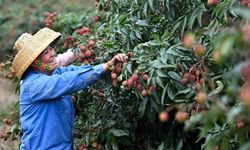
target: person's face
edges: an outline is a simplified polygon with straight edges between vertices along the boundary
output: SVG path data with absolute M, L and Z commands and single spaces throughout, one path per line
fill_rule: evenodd
M 56 61 L 55 56 L 56 58 L 56 53 L 54 49 L 54 47 L 48 46 L 47 49 L 46 47 L 44 51 L 43 49 L 43 52 L 37 57 L 38 59 L 39 60 L 48 65 L 53 66 L 55 65 Z

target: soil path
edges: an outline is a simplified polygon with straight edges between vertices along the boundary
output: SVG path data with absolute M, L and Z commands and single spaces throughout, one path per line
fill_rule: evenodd
M 8 108 L 11 104 L 12 103 L 18 101 L 18 96 L 19 95 L 15 94 L 15 86 L 12 81 L 2 77 L 4 76 L 2 75 L 4 74 L 0 73 L 0 114 L 5 114 L 2 112 L 7 111 L 8 113 Z M 17 150 L 18 148 L 18 142 L 6 141 L 4 141 L 0 139 L 0 150 Z M 0 132 L 4 124 L 3 123 L 1 119 L 0 121 Z M 0 117 L 2 119 L 1 116 Z

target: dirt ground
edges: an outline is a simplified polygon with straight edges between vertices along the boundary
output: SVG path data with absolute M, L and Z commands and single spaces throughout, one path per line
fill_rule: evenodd
M 7 79 L 3 78 L 3 74 L 1 72 L 0 75 L 0 120 L 0 132 L 3 126 L 3 122 L 2 120 L 4 116 L 4 114 L 6 114 L 8 113 L 8 109 L 12 103 L 18 100 L 18 96 L 19 95 L 15 94 L 14 89 L 15 88 L 12 81 L 11 81 Z M 18 145 L 17 142 L 13 142 L 6 140 L 8 141 L 4 141 L 0 139 L 0 150 L 16 150 L 18 149 Z
M 0 111 L 5 109 L 7 105 L 8 106 L 11 103 L 18 100 L 18 95 L 15 94 L 14 88 L 15 88 L 12 82 L 12 81 L 9 80 L 4 78 L 1 75 L 0 77 Z

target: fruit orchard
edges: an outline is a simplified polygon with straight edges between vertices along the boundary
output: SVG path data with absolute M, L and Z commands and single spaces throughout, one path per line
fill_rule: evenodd
M 89 64 L 93 65 L 106 62 L 117 53 L 125 53 L 129 59 L 127 63 L 119 63 L 114 66 L 112 62 L 108 62 L 111 71 L 95 84 L 72 96 L 75 107 L 75 148 L 80 150 L 87 149 L 156 149 L 160 150 L 169 149 L 214 149 L 228 150 L 237 149 L 246 150 L 250 148 L 249 136 L 250 132 L 249 120 L 250 94 L 250 66 L 249 62 L 250 36 L 250 1 L 246 0 L 125 0 L 95 0 L 96 8 L 83 14 L 51 12 L 44 17 L 44 23 L 36 26 L 42 27 L 46 26 L 63 34 L 63 39 L 58 45 L 58 53 L 65 51 L 69 48 L 73 48 L 76 53 L 80 53 L 80 58 L 74 64 Z M 20 138 L 21 132 L 18 117 L 18 112 L 12 112 L 10 116 L 4 120 L 6 127 L 0 136 L 4 139 L 12 138 L 13 139 Z M 7 68 L 3 62 L 0 68 Z

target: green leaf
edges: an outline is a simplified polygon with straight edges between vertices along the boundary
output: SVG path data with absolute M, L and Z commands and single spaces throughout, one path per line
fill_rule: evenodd
M 155 68 L 159 69 L 167 67 L 166 66 L 166 64 L 164 64 L 159 60 L 153 60 L 155 61 L 151 62 L 152 67 Z
M 187 21 L 187 16 L 186 16 L 183 21 L 181 33 L 182 37 L 183 35 L 186 27 Z
M 175 31 L 180 27 L 181 23 L 181 21 L 180 21 L 176 22 L 176 23 L 173 28 L 173 30 L 172 28 L 173 32 L 177 32 Z
M 203 5 L 205 4 L 203 4 L 199 5 L 199 6 L 194 13 L 196 14 L 194 14 L 197 19 L 200 26 L 202 26 L 202 22 L 203 12 L 207 11 L 205 6 Z
M 173 71 L 169 71 L 168 74 L 172 79 L 179 81 L 181 80 L 181 76 L 175 72 Z
M 189 130 L 191 131 L 195 129 L 196 125 L 203 119 L 203 115 L 200 113 L 197 114 L 192 116 L 191 117 L 187 124 L 186 123 L 184 128 L 186 131 Z
M 129 135 L 122 130 L 118 129 L 113 129 L 109 131 L 116 137 L 127 136 Z
M 163 142 L 158 146 L 157 150 L 164 150 L 164 142 Z
M 118 33 L 126 35 L 128 34 L 127 30 L 125 28 L 121 28 L 121 29 L 117 31 Z
M 223 90 L 224 86 L 222 82 L 220 81 L 216 81 L 217 87 L 217 88 L 212 91 L 207 95 L 209 96 L 214 95 L 219 93 Z
M 132 146 L 133 145 L 130 138 L 126 137 L 121 137 L 118 139 L 119 143 L 121 143 L 125 145 Z
M 224 41 L 223 42 L 221 45 L 221 49 L 220 49 L 223 56 L 227 56 L 232 53 L 231 52 L 231 51 L 235 50 L 231 48 L 233 48 L 233 43 L 235 42 L 235 38 L 233 37 L 229 37 L 231 38 L 228 38 Z
M 183 140 L 180 140 L 177 146 L 176 150 L 182 150 L 183 146 Z
M 134 1 L 136 5 L 140 5 L 139 4 L 138 0 L 136 0 Z
M 176 103 L 184 103 L 188 100 L 184 99 L 174 99 L 173 101 Z
M 149 6 L 148 7 L 148 3 L 147 1 L 144 5 L 144 7 L 143 12 L 146 18 L 148 18 L 148 12 L 149 14 L 148 10 Z
M 221 145 L 221 150 L 228 150 L 229 140 L 231 140 L 227 137 L 223 137 L 223 139 Z
M 119 147 L 117 142 L 114 136 L 110 136 L 110 144 L 112 148 L 112 150 L 119 150 Z
M 9 131 L 14 132 L 14 129 L 15 131 L 18 127 L 18 124 L 14 124 L 11 128 L 11 130 Z
M 156 77 L 152 77 L 151 80 L 152 85 L 156 85 Z
M 139 31 L 140 30 L 136 30 L 134 31 L 136 36 L 138 39 L 142 39 L 141 35 Z
M 151 100 L 150 102 L 149 100 L 150 106 L 152 106 L 156 113 L 157 111 L 159 113 L 163 108 L 161 104 L 160 105 L 159 101 L 155 100 Z M 152 112 L 151 113 L 152 115 Z
M 125 23 L 125 22 L 127 19 L 128 15 L 121 15 L 119 18 L 119 24 L 121 24 Z
M 111 120 L 106 120 L 108 121 L 104 124 L 104 128 L 109 128 L 113 126 L 114 124 L 115 126 L 115 121 Z
M 165 68 L 170 69 L 175 69 L 176 67 L 177 66 L 172 64 L 169 64 L 165 65 Z
M 147 20 L 137 20 L 136 24 L 140 26 L 148 26 L 149 25 Z
M 175 96 L 183 94 L 187 94 L 193 90 L 191 88 L 187 88 L 183 90 L 177 92 Z
M 239 150 L 249 150 L 250 148 L 250 142 L 247 142 L 247 143 L 241 146 Z
M 168 88 L 168 84 L 169 84 L 168 82 L 167 84 L 164 88 L 162 93 L 161 102 L 162 106 L 164 106 L 165 102 L 165 98 L 166 92 Z
M 237 8 L 236 9 L 235 7 L 234 12 L 245 19 L 250 20 L 250 12 L 249 8 L 245 8 L 239 7 Z
M 168 84 L 167 89 L 168 95 L 171 100 L 173 100 L 175 98 L 172 85 L 170 84 Z
M 148 98 L 144 98 L 140 104 L 139 108 L 138 112 L 139 110 L 139 115 L 141 118 L 144 114 L 146 109 L 146 106 L 148 102 Z
M 128 63 L 126 67 L 126 68 L 131 75 L 132 73 L 132 67 L 131 63 Z
M 191 96 L 192 98 L 195 94 L 195 92 L 193 90 L 191 91 L 186 95 L 185 96 L 186 98 L 192 100 Z
M 85 136 L 85 140 L 87 143 L 88 145 L 90 141 L 90 133 L 88 131 Z
M 154 11 L 154 0 L 148 0 L 150 8 Z
M 163 72 L 163 71 L 158 69 L 157 71 L 156 69 L 156 72 L 157 76 L 162 77 L 168 77 L 168 75 Z
M 132 30 L 129 35 L 131 40 L 136 40 L 136 37 L 134 32 Z
M 152 40 L 148 42 L 150 46 L 157 46 L 162 44 L 157 40 Z
M 226 114 L 229 122 L 233 123 L 235 121 L 235 117 L 242 112 L 242 108 L 240 107 L 235 107 L 233 108 Z
M 163 88 L 164 88 L 164 85 L 162 80 L 158 75 L 156 78 L 156 83 Z

